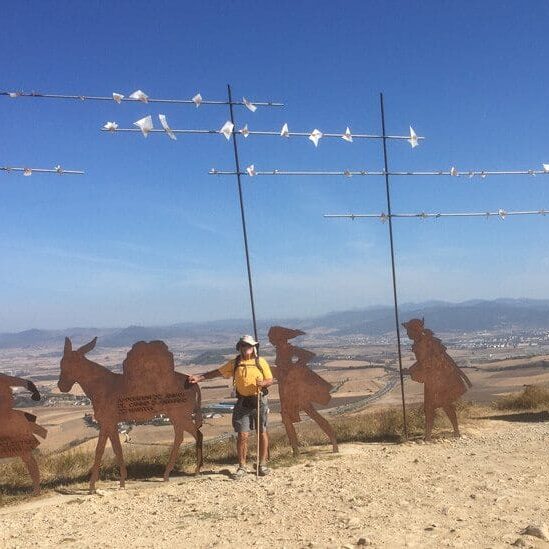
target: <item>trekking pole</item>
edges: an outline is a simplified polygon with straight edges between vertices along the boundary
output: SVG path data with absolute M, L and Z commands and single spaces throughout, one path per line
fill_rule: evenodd
M 257 420 L 256 424 L 257 436 L 257 450 L 256 455 L 257 453 L 256 464 L 256 479 L 260 478 L 259 477 L 260 457 L 260 417 L 261 395 L 261 389 L 259 386 L 257 389 Z

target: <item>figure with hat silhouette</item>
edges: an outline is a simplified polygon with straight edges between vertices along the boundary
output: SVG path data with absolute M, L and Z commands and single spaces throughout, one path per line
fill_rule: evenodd
M 32 399 L 36 401 L 40 400 L 40 395 L 35 385 L 31 381 L 16 377 L 0 374 L 0 458 L 13 457 L 20 457 L 26 466 L 33 483 L 33 495 L 40 495 L 40 477 L 38 465 L 31 451 L 41 443 L 34 435 L 46 438 L 47 430 L 37 424 L 36 417 L 32 414 L 14 409 L 14 400 L 12 387 L 23 387 L 32 392 Z
M 332 385 L 310 369 L 307 364 L 316 354 L 291 344 L 288 341 L 305 333 L 301 331 L 274 325 L 268 332 L 269 341 L 276 349 L 276 354 L 274 374 L 278 382 L 281 418 L 286 430 L 287 435 L 293 450 L 294 456 L 298 454 L 298 442 L 294 424 L 300 421 L 300 412 L 304 411 L 309 417 L 315 421 L 330 440 L 333 446 L 333 452 L 338 452 L 338 445 L 335 433 L 328 421 L 314 409 L 313 403 L 327 405 L 331 398 Z
M 462 371 L 448 354 L 440 339 L 436 338 L 431 330 L 424 328 L 424 319 L 413 319 L 401 325 L 406 328 L 408 337 L 413 341 L 412 349 L 417 360 L 409 369 L 412 380 L 424 384 L 425 438 L 426 442 L 431 440 L 431 436 L 436 408 L 442 408 L 450 420 L 456 437 L 460 436 L 456 411 L 454 402 L 464 394 L 472 385 L 466 374 Z
M 237 401 L 233 410 L 232 423 L 237 436 L 238 467 L 232 478 L 239 479 L 248 473 L 246 466 L 249 435 L 250 431 L 259 430 L 258 434 L 259 442 L 258 455 L 259 461 L 257 471 L 259 476 L 269 475 L 270 471 L 266 464 L 269 451 L 268 448 L 269 442 L 267 430 L 267 422 L 269 409 L 267 400 L 268 388 L 273 382 L 273 376 L 269 365 L 266 360 L 258 356 L 258 348 L 259 344 L 251 335 L 245 335 L 240 338 L 236 344 L 237 356 L 218 369 L 201 374 L 189 376 L 188 380 L 191 384 L 219 377 L 232 378 L 237 395 Z

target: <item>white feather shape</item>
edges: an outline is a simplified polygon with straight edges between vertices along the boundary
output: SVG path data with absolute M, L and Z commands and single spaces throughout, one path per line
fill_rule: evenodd
M 220 133 L 224 135 L 227 140 L 230 140 L 234 127 L 233 123 L 229 121 L 227 121 L 219 131 Z
M 257 106 L 256 106 L 251 102 L 245 98 L 243 96 L 243 102 L 247 109 L 248 108 L 251 112 L 255 112 L 257 110 Z
M 149 115 L 135 122 L 134 123 L 135 126 L 139 127 L 142 132 L 143 136 L 146 138 L 148 135 L 149 131 L 153 129 L 153 124 L 151 115 Z
M 353 142 L 353 139 L 351 131 L 349 127 L 347 127 L 343 135 L 341 136 L 343 140 L 347 141 L 348 142 Z
M 163 114 L 159 114 L 158 116 L 162 126 L 168 135 L 172 140 L 177 140 L 177 138 L 168 123 L 165 115 Z
M 323 135 L 321 131 L 317 129 L 314 129 L 311 133 L 308 138 L 310 140 L 314 143 L 315 147 L 318 147 L 319 140 L 323 137 Z
M 136 91 L 132 93 L 129 97 L 129 98 L 141 101 L 142 102 L 147 103 L 148 101 L 148 96 L 144 92 L 140 90 L 136 90 Z

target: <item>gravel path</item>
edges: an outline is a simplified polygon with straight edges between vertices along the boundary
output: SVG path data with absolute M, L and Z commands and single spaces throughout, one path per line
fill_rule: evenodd
M 2 547 L 51 547 L 61 545 L 72 547 L 292 547 L 355 547 L 361 537 L 363 544 L 381 547 L 466 547 L 485 548 L 508 547 L 513 543 L 526 547 L 549 547 L 549 543 L 539 538 L 519 533 L 529 525 L 549 524 L 549 422 L 527 423 L 482 420 L 465 428 L 466 437 L 429 444 L 343 444 L 340 455 L 331 455 L 325 447 L 309 461 L 299 465 L 275 470 L 271 476 L 257 480 L 251 475 L 240 481 L 232 481 L 222 470 L 210 471 L 198 477 L 174 477 L 170 483 L 129 481 L 125 490 L 118 490 L 113 482 L 101 482 L 97 496 L 81 493 L 49 496 L 20 505 L 0 509 L 0 543 Z

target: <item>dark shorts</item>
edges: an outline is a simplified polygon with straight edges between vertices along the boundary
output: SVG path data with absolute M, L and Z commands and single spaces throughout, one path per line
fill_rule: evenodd
M 257 408 L 247 408 L 243 406 L 242 398 L 238 398 L 233 410 L 232 423 L 235 433 L 248 432 L 252 430 L 256 430 L 257 414 Z M 261 396 L 260 417 L 260 432 L 266 431 L 267 427 L 267 422 L 269 410 L 268 405 L 268 400 L 267 396 Z

